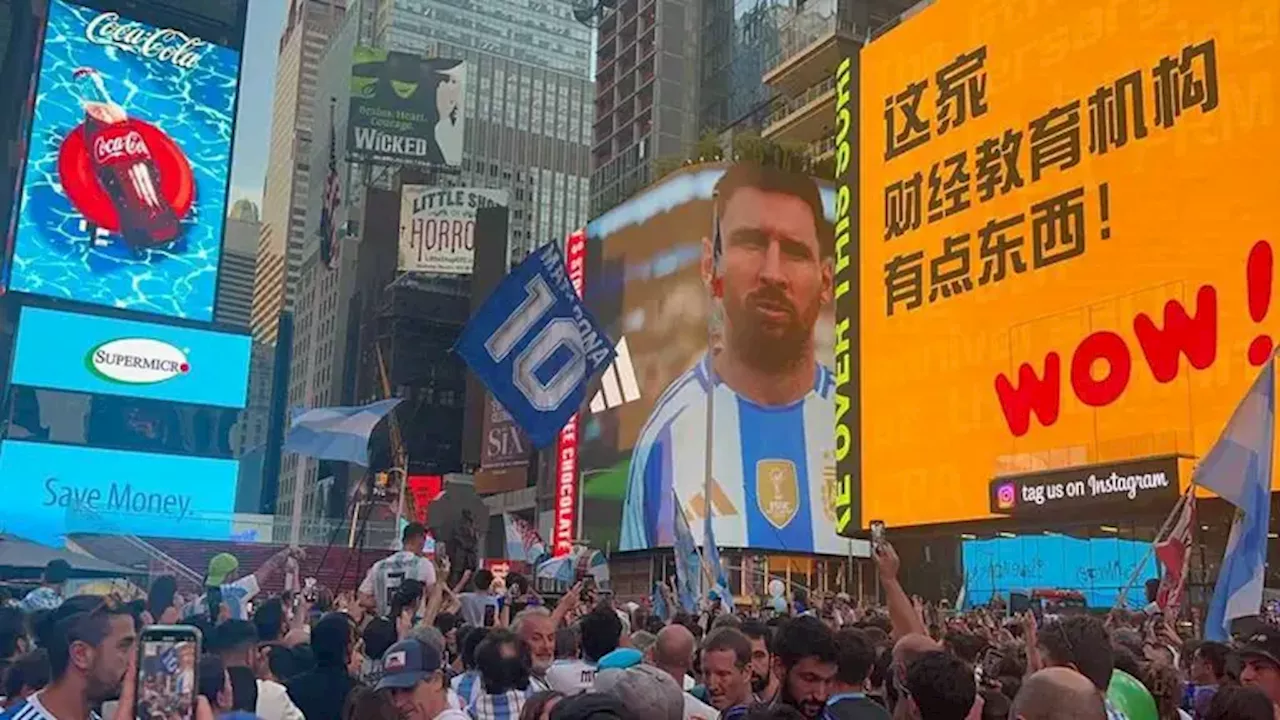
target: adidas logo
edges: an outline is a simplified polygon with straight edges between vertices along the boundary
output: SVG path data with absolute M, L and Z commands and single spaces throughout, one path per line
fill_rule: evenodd
M 601 376 L 601 388 L 592 398 L 589 405 L 591 413 L 595 414 L 639 400 L 641 396 L 625 336 L 620 339 L 616 347 L 616 357 L 613 363 L 604 370 Z

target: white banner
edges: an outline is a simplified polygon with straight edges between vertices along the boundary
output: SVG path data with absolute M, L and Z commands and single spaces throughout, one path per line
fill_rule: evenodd
M 477 210 L 483 207 L 507 206 L 507 190 L 476 188 L 442 188 L 418 185 L 404 185 L 402 192 L 398 263 L 399 271 L 467 275 L 472 272 L 474 251 L 474 230 Z

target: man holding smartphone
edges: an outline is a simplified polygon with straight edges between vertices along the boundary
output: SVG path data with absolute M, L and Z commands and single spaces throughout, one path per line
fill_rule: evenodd
M 133 619 L 127 608 L 117 605 L 107 597 L 77 596 L 69 599 L 54 611 L 51 620 L 54 630 L 44 641 L 48 652 L 52 680 L 50 684 L 0 715 L 0 720 L 99 720 L 94 708 L 109 700 L 121 697 L 120 707 L 124 717 L 133 717 L 133 688 L 128 686 L 132 681 L 137 635 Z

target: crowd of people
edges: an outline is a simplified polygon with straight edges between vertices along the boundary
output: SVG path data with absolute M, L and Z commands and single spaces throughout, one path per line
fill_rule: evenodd
M 1147 613 L 1077 614 L 1038 619 L 1030 613 L 1011 618 L 997 611 L 932 612 L 905 592 L 898 580 L 899 559 L 887 542 L 875 550 L 885 605 L 875 609 L 797 602 L 790 612 L 741 611 L 710 601 L 700 613 L 676 612 L 664 618 L 647 605 L 618 603 L 580 583 L 552 605 L 515 574 L 497 582 L 486 569 L 463 572 L 450 587 L 449 570 L 422 556 L 425 529 L 413 524 L 404 530 L 404 549 L 374 564 L 355 593 L 334 596 L 315 587 L 268 597 L 262 590 L 298 552 L 284 551 L 241 579 L 236 558 L 223 554 L 211 560 L 201 597 L 182 599 L 173 577 L 156 578 L 145 601 L 121 603 L 108 596 L 62 596 L 67 568 L 51 564 L 39 589 L 0 610 L 4 720 L 119 720 L 154 716 L 161 685 L 142 683 L 143 697 L 135 699 L 139 634 L 152 623 L 198 626 L 203 639 L 191 716 L 203 720 L 226 716 L 278 720 L 981 720 L 1267 720 L 1280 717 L 1280 630 L 1261 629 L 1232 646 L 1184 639 L 1168 624 Z

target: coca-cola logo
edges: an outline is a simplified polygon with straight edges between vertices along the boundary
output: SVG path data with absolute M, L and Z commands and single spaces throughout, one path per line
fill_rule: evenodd
M 124 158 L 150 157 L 150 151 L 145 141 L 138 131 L 134 130 L 129 132 L 112 137 L 101 135 L 96 138 L 94 144 L 94 151 L 97 162 L 103 162 Z
M 202 58 L 205 41 L 198 37 L 194 37 L 175 29 L 154 29 L 140 23 L 124 20 L 116 12 L 107 12 L 99 15 L 88 24 L 85 30 L 85 37 L 91 43 L 114 47 L 122 51 L 169 63 L 184 69 L 194 69 Z

